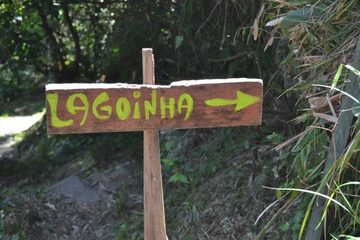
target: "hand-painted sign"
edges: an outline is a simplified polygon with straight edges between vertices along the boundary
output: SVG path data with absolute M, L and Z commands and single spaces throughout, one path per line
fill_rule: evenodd
M 262 81 L 257 79 L 217 79 L 211 80 L 181 81 L 175 82 L 168 86 L 158 85 L 110 84 L 50 84 L 46 86 L 48 133 L 53 134 L 96 132 L 110 132 L 133 131 L 160 129 L 173 129 L 252 125 L 257 125 L 261 123 L 262 103 Z

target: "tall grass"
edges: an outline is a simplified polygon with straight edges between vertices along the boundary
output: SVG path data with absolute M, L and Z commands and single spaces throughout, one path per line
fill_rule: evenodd
M 261 19 L 264 28 L 269 27 L 271 32 L 269 38 L 268 47 L 278 40 L 288 42 L 289 52 L 280 64 L 281 70 L 293 79 L 293 84 L 285 89 L 287 93 L 291 90 L 297 90 L 297 108 L 300 115 L 294 121 L 302 126 L 305 130 L 280 146 L 280 154 L 290 151 L 293 162 L 288 166 L 289 178 L 277 191 L 294 191 L 298 193 L 288 195 L 284 207 L 277 212 L 282 212 L 300 195 L 307 204 L 297 239 L 302 239 L 307 228 L 323 226 L 324 235 L 334 239 L 342 239 L 346 236 L 359 236 L 360 224 L 359 220 L 360 212 L 360 159 L 359 95 L 348 96 L 354 104 L 348 111 L 352 111 L 355 121 L 349 128 L 349 134 L 340 140 L 345 143 L 345 152 L 333 154 L 335 159 L 329 167 L 324 169 L 326 159 L 329 155 L 328 148 L 336 143 L 332 141 L 335 129 L 341 117 L 340 107 L 345 97 L 348 93 L 344 90 L 351 74 L 359 81 L 359 70 L 349 65 L 354 59 L 356 45 L 360 36 L 360 5 L 358 0 L 321 1 L 311 0 L 289 1 L 276 0 L 278 1 L 268 1 Z M 326 200 L 319 222 L 314 226 L 309 221 L 313 208 L 318 196 Z M 261 238 L 269 225 L 257 237 Z M 277 213 L 274 218 L 278 217 Z

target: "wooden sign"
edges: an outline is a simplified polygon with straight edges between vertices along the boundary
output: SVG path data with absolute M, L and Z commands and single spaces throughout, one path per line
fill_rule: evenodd
M 159 139 L 159 129 L 203 128 L 208 127 L 218 127 L 248 125 L 257 125 L 261 123 L 262 107 L 262 80 L 241 78 L 235 79 L 221 79 L 173 82 L 170 86 L 154 85 L 154 61 L 152 49 L 142 49 L 143 63 L 143 79 L 144 85 L 124 84 L 50 84 L 46 86 L 47 118 L 48 134 L 87 133 L 101 132 L 144 131 L 144 240 L 167 240 L 163 194 Z
M 249 125 L 257 125 L 261 123 L 262 103 L 262 81 L 257 79 L 248 79 L 240 78 L 234 79 L 197 80 L 175 82 L 168 86 L 158 85 L 110 84 L 50 84 L 46 86 L 48 133 L 53 134 L 107 132 L 135 131 L 162 129 L 179 129 Z

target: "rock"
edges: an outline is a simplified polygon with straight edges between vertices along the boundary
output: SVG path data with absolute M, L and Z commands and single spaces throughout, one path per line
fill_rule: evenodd
M 77 176 L 70 176 L 57 183 L 52 187 L 52 191 L 56 194 L 65 196 L 80 204 L 85 203 L 91 203 L 96 202 L 100 200 L 100 196 L 98 192 L 97 192 L 85 183 L 80 180 Z
M 104 189 L 102 190 L 106 190 L 110 192 L 116 192 L 124 182 L 128 181 L 131 174 L 129 169 L 124 165 L 122 165 L 115 168 L 112 168 L 105 171 L 101 173 L 95 173 L 88 178 L 90 179 L 88 179 L 92 186 L 96 186 L 101 185 Z

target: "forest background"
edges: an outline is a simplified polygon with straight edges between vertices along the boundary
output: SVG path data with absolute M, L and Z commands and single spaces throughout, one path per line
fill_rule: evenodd
M 322 1 L 308 0 L 277 1 L 195 0 L 170 1 L 110 0 L 3 0 L 0 4 L 0 115 L 3 119 L 19 115 L 27 115 L 44 111 L 44 87 L 46 83 L 95 82 L 115 82 L 142 83 L 141 48 L 148 47 L 154 48 L 156 80 L 157 84 L 168 84 L 176 80 L 237 77 L 260 78 L 264 80 L 264 109 L 262 126 L 162 132 L 161 139 L 168 231 L 170 239 L 322 239 L 355 239 L 360 236 L 359 165 L 359 145 L 360 5 L 357 0 Z M 44 118 L 27 131 L 11 136 L 0 133 L 1 141 L 11 138 L 14 143 L 10 151 L 0 157 L 0 239 L 30 239 L 55 232 L 57 236 L 72 232 L 77 218 L 63 230 L 59 229 L 59 223 L 45 221 L 50 212 L 63 206 L 51 201 L 48 192 L 52 185 L 64 178 L 74 174 L 88 180 L 96 173 L 127 164 L 134 183 L 119 186 L 113 194 L 111 204 L 107 206 L 109 226 L 106 237 L 97 239 L 142 239 L 141 192 L 142 164 L 141 133 L 75 135 L 47 138 Z M 49 228 L 40 233 L 37 225 Z M 92 228 L 100 228 L 105 222 L 99 222 Z M 135 192 L 141 198 L 134 200 Z

